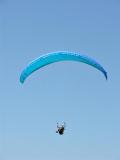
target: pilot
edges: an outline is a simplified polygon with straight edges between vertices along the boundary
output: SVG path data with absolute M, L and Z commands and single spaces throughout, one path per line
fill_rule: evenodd
M 57 129 L 56 133 L 60 133 L 58 134 L 63 135 L 64 133 L 65 127 L 65 123 L 61 126 L 58 125 L 58 122 L 57 124 Z

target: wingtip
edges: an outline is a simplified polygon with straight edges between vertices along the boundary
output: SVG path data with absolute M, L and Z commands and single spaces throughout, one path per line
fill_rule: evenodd
M 24 80 L 20 77 L 20 78 L 19 80 L 22 85 L 24 82 Z
M 108 76 L 106 71 L 105 73 L 105 77 L 107 81 L 108 80 Z

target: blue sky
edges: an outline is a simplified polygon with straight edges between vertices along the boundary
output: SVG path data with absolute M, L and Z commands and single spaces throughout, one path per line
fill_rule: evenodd
M 36 160 L 48 160 L 68 160 L 78 159 L 87 160 L 120 160 L 120 84 L 119 86 L 120 79 L 119 71 L 120 65 L 119 61 L 120 57 L 120 0 L 114 0 L 63 0 L 59 1 L 51 0 L 0 0 L 0 56 L 1 60 L 0 65 L 1 70 L 0 87 L 0 159 L 3 160 Z M 73 62 L 62 62 L 50 65 L 33 74 L 23 85 L 20 84 L 19 77 L 22 70 L 30 61 L 42 54 L 59 50 L 75 51 L 86 54 L 98 60 L 106 69 L 108 73 L 108 81 L 106 81 L 101 73 L 87 65 Z M 67 129 L 64 136 L 60 136 L 55 133 L 57 122 L 63 122 L 64 120 L 67 124 Z

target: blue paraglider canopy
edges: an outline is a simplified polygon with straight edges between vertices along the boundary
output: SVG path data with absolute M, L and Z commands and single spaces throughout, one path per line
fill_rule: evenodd
M 49 64 L 61 61 L 73 61 L 82 62 L 91 66 L 92 66 L 97 69 L 103 73 L 106 79 L 107 79 L 107 73 L 105 69 L 97 62 L 93 59 L 85 55 L 79 54 L 81 53 L 69 52 L 64 51 L 60 51 L 58 52 L 54 52 L 43 55 L 33 61 L 29 64 L 27 66 L 22 72 L 20 78 L 20 82 L 23 83 L 24 83 L 24 82 L 28 76 L 32 74 L 35 71 Z

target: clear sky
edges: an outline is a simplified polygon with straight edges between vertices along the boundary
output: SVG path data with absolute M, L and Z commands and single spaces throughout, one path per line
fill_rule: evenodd
M 118 0 L 31 0 L 0 0 L 0 89 L 0 160 L 59 160 L 71 160 L 75 159 L 84 160 L 120 160 L 120 71 L 120 1 Z M 20 74 L 23 68 L 31 61 L 42 54 L 58 50 L 76 51 L 94 58 L 104 66 L 108 73 L 108 81 L 106 81 L 103 75 L 98 71 L 91 67 L 84 64 L 73 62 L 62 62 L 50 65 L 36 72 L 30 77 L 26 81 L 22 86 L 19 81 Z M 68 124 L 64 136 L 60 136 L 55 133 L 57 122 L 62 122 L 64 121 Z

